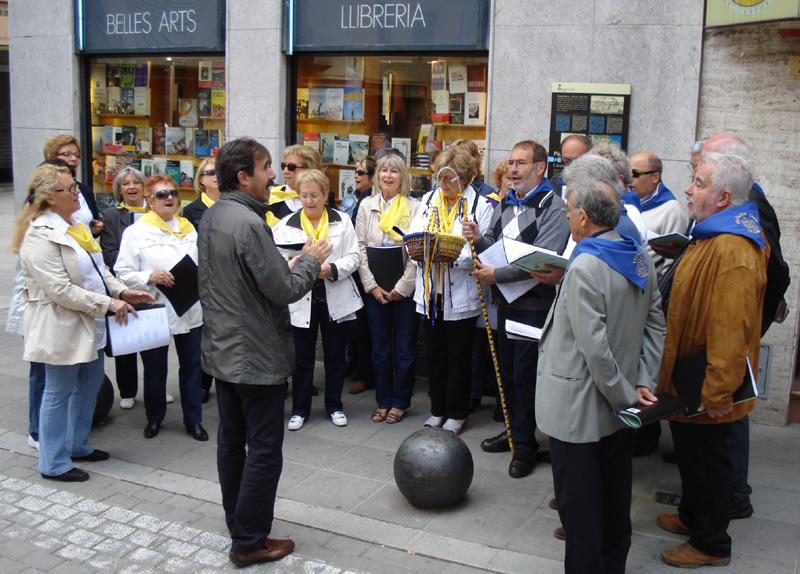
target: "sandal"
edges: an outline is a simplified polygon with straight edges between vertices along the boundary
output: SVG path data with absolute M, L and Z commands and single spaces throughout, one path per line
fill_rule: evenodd
M 386 422 L 389 424 L 393 424 L 402 421 L 404 414 L 404 410 L 392 408 L 389 412 L 386 418 Z
M 373 422 L 380 423 L 386 421 L 388 409 L 379 409 L 381 408 L 375 410 L 372 414 L 372 418 Z

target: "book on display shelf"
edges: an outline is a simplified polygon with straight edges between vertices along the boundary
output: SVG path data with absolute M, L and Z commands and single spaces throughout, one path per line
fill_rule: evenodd
M 467 69 L 465 65 L 453 65 L 448 68 L 449 84 L 449 92 L 463 93 L 466 92 L 468 87 L 467 78 Z
M 194 155 L 198 157 L 207 157 L 211 155 L 211 152 L 209 144 L 209 130 L 201 129 L 194 129 Z
M 329 88 L 325 90 L 325 118 L 328 120 L 343 120 L 344 96 L 344 90 L 341 88 Z
M 94 125 L 91 127 L 92 137 L 92 152 L 99 152 L 104 150 L 102 144 L 106 133 L 105 126 L 101 125 Z
M 202 60 L 198 62 L 198 88 L 212 88 L 212 61 L 204 61 Z
M 110 63 L 106 65 L 106 87 L 121 87 L 120 82 L 120 65 L 117 63 Z
M 185 155 L 193 155 L 194 149 L 194 128 L 185 128 L 185 134 L 186 150 Z
M 148 87 L 149 79 L 149 62 L 137 62 L 135 68 L 135 78 L 134 87 Z
M 151 158 L 143 158 L 141 161 L 141 171 L 145 178 L 148 178 L 154 175 L 154 160 Z
M 449 112 L 449 91 L 445 90 L 434 90 L 432 93 L 432 103 L 433 107 L 432 116 L 432 123 L 449 123 L 450 119 Z
M 320 133 L 319 146 L 320 155 L 323 163 L 333 163 L 333 158 L 336 136 L 334 133 Z
M 133 157 L 135 158 L 130 158 L 130 162 L 129 167 L 133 168 L 141 172 L 141 166 L 142 168 L 141 159 L 137 158 Z
M 187 155 L 186 138 L 186 130 L 181 127 L 165 127 L 166 155 Z
M 219 130 L 213 129 L 208 130 L 209 136 L 209 147 L 211 151 L 211 156 L 214 157 L 216 156 L 219 149 L 224 142 L 224 133 Z
M 153 128 L 153 137 L 152 141 L 153 151 L 154 154 L 166 154 L 166 128 L 162 126 L 158 126 Z
M 421 124 L 420 130 L 417 141 L 417 153 L 424 153 L 428 150 L 426 149 L 428 140 L 435 137 L 435 127 L 431 124 Z
M 104 126 L 105 130 L 105 135 L 102 144 L 103 151 L 117 153 L 122 152 L 122 148 L 120 143 L 117 142 L 121 140 L 121 134 L 122 128 L 119 126 Z
M 116 199 L 114 197 L 113 193 L 105 192 L 95 192 L 95 198 L 98 210 L 101 212 L 110 207 L 116 207 L 117 205 Z
M 150 116 L 150 89 L 146 87 L 134 87 L 134 113 L 137 115 Z
M 135 114 L 135 88 L 132 87 L 128 88 L 121 88 L 121 96 L 120 103 L 122 111 L 120 113 L 127 115 L 131 115 Z
M 447 64 L 445 60 L 439 60 L 431 62 L 431 90 L 434 91 L 447 89 L 446 80 L 447 82 Z
M 406 167 L 410 167 L 411 155 L 411 138 L 392 138 L 391 143 L 391 147 L 397 149 L 402 155 L 404 159 Z
M 178 123 L 181 127 L 190 128 L 194 128 L 198 127 L 198 103 L 197 99 L 187 98 L 181 98 L 178 102 Z
M 167 166 L 167 157 L 153 157 L 153 175 L 160 174 L 166 174 Z
M 180 187 L 181 177 L 180 161 L 167 159 L 166 164 L 166 174 L 172 178 L 176 187 Z
M 468 92 L 465 96 L 465 125 L 485 125 L 486 107 L 486 92 Z
M 211 101 L 211 88 L 199 88 L 197 95 L 197 112 L 199 117 L 205 117 L 203 118 L 211 117 L 212 112 Z
M 486 92 L 486 65 L 467 65 L 467 92 Z
M 350 195 L 354 193 L 356 188 L 355 174 L 355 170 L 341 169 L 339 172 L 339 199 L 343 199 L 346 195 Z
M 104 177 L 106 182 L 113 183 L 117 173 L 117 156 L 111 155 L 105 156 L 105 168 Z
M 320 134 L 316 132 L 305 132 L 304 135 L 303 145 L 319 151 L 320 145 Z
M 184 188 L 194 188 L 195 167 L 193 160 L 180 160 L 180 183 L 179 187 Z
M 451 92 L 449 98 L 449 123 L 453 125 L 464 125 L 464 103 L 465 93 L 455 93 Z
M 117 135 L 118 137 L 117 144 L 121 146 L 121 151 L 124 153 L 135 153 L 136 137 L 136 126 L 121 126 L 121 131 Z
M 348 163 L 355 164 L 364 160 L 367 156 L 369 149 L 369 135 L 361 134 L 349 134 L 350 155 Z
M 347 137 L 342 136 L 338 136 L 334 144 L 334 152 L 333 163 L 341 165 L 348 165 L 350 154 L 350 143 Z
M 364 119 L 363 110 L 363 91 L 359 88 L 344 88 L 344 96 L 343 119 L 351 121 L 360 121 Z
M 309 116 L 309 88 L 298 88 L 296 98 L 296 115 L 297 119 L 307 119 Z
M 122 97 L 121 92 L 121 88 L 112 86 L 108 86 L 105 91 L 107 98 L 106 112 L 110 114 L 116 114 L 118 115 L 123 113 L 121 103 Z
M 325 96 L 326 90 L 323 88 L 309 88 L 308 111 L 308 118 L 313 119 L 326 119 L 325 102 Z
M 120 65 L 120 88 L 133 88 L 135 85 L 135 62 L 131 61 L 123 61 Z
M 225 66 L 224 62 L 220 61 L 212 61 L 211 78 L 212 83 L 211 87 L 215 89 L 225 89 L 226 85 L 225 80 Z
M 212 89 L 211 94 L 211 108 L 212 110 L 211 117 L 218 118 L 225 118 L 226 112 L 226 95 L 224 89 Z
M 369 150 L 368 152 L 370 156 L 375 157 L 379 151 L 390 147 L 390 135 L 383 133 L 369 134 Z

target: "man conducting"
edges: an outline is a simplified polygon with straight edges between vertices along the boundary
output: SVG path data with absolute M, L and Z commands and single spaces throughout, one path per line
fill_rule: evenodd
M 202 344 L 203 371 L 216 378 L 219 414 L 217 463 L 226 521 L 232 540 L 230 559 L 238 567 L 280 559 L 294 550 L 294 541 L 270 539 L 276 492 L 282 468 L 283 410 L 286 381 L 293 371 L 295 358 L 287 305 L 299 299 L 310 290 L 319 274 L 321 263 L 333 250 L 328 242 L 307 243 L 299 256 L 287 263 L 277 250 L 265 219 L 269 194 L 266 182 L 275 177 L 268 149 L 251 139 L 242 138 L 224 145 L 217 156 L 216 167 L 221 197 L 206 213 L 198 240 L 199 260 L 199 291 L 204 313 Z
M 677 394 L 673 380 L 673 372 L 677 362 L 686 362 L 704 352 L 705 369 L 702 378 L 700 415 L 689 418 L 681 415 L 672 419 L 670 423 L 682 485 L 682 495 L 677 515 L 658 515 L 658 525 L 668 531 L 689 536 L 688 542 L 661 554 L 665 562 L 676 567 L 721 566 L 729 563 L 732 543 L 727 531 L 730 515 L 732 468 L 728 442 L 733 423 L 743 418 L 755 406 L 752 400 L 733 404 L 733 394 L 743 383 L 749 362 L 754 371 L 758 367 L 762 318 L 762 304 L 766 287 L 766 272 L 769 250 L 762 234 L 756 202 L 747 202 L 753 179 L 748 163 L 740 156 L 709 153 L 702 156 L 692 182 L 686 189 L 689 213 L 696 223 L 691 233 L 693 241 L 684 252 L 675 271 L 670 298 L 667 332 L 658 390 Z
M 544 326 L 539 347 L 536 398 L 536 416 L 540 430 L 549 436 L 558 512 L 566 532 L 565 569 L 567 573 L 601 572 L 623 574 L 631 541 L 630 505 L 631 501 L 633 431 L 620 422 L 616 412 L 635 404 L 651 405 L 662 352 L 665 329 L 654 265 L 642 248 L 632 238 L 624 238 L 615 231 L 620 215 L 622 185 L 612 164 L 602 156 L 586 155 L 573 162 L 565 171 L 568 202 L 565 210 L 572 236 L 577 243 L 555 301 Z

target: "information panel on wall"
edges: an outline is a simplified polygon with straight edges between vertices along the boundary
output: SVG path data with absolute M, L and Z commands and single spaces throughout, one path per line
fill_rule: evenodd
M 156 52 L 165 50 L 186 52 L 197 51 L 224 51 L 225 9 L 225 0 L 76 0 L 77 48 L 79 52 L 92 53 Z
M 555 181 L 560 180 L 563 167 L 560 156 L 560 144 L 568 135 L 578 134 L 586 136 L 594 143 L 609 141 L 626 151 L 628 138 L 631 86 L 626 84 L 569 83 L 555 82 L 552 86 L 552 100 L 549 156 L 555 160 L 549 163 L 548 178 Z

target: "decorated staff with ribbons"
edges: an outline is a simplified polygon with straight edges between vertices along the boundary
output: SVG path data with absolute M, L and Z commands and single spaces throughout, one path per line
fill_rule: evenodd
M 438 155 L 434 164 L 438 187 L 424 195 L 409 230 L 410 234 L 418 233 L 415 239 L 421 240 L 414 297 L 417 311 L 422 316 L 431 403 L 431 415 L 424 424 L 430 427 L 442 427 L 459 434 L 469 413 L 471 378 L 471 354 L 476 318 L 481 311 L 477 285 L 471 274 L 473 263 L 470 247 L 462 238 L 462 224 L 467 221 L 477 222 L 481 234 L 487 230 L 492 214 L 492 205 L 469 184 L 475 175 L 475 163 L 468 150 L 461 146 L 448 148 Z M 413 259 L 411 238 L 407 236 L 407 246 Z M 445 259 L 444 252 L 449 246 L 450 252 Z M 456 243 L 454 235 L 462 241 Z
M 352 275 L 359 268 L 360 254 L 356 234 L 350 219 L 346 214 L 328 206 L 329 179 L 321 170 L 311 169 L 302 172 L 295 180 L 303 209 L 284 218 L 274 229 L 275 241 L 279 248 L 287 249 L 288 257 L 295 255 L 305 242 L 330 242 L 332 251 L 322 264 L 317 280 L 311 289 L 299 300 L 289 305 L 297 358 L 292 380 L 292 414 L 287 427 L 290 431 L 300 430 L 310 415 L 314 372 L 317 332 L 321 329 L 325 371 L 325 408 L 335 426 L 342 427 L 348 424 L 341 398 L 346 364 L 345 351 L 347 328 L 346 321 L 354 320 L 356 311 L 364 306 Z
M 164 174 L 157 174 L 148 180 L 145 189 L 145 197 L 150 210 L 124 231 L 118 257 L 114 268 L 120 280 L 154 294 L 158 302 L 166 306 L 170 332 L 174 339 L 179 362 L 179 389 L 185 429 L 195 440 L 206 441 L 209 437 L 202 424 L 200 347 L 203 318 L 200 303 L 196 301 L 181 315 L 177 314 L 172 304 L 158 286 L 183 288 L 170 270 L 188 255 L 195 264 L 198 258 L 196 230 L 188 220 L 177 215 L 180 205 L 178 191 L 172 178 Z M 144 369 L 144 398 L 147 421 L 143 436 L 149 439 L 159 434 L 161 424 L 166 414 L 166 383 L 168 368 L 168 345 L 141 352 Z
M 356 223 L 356 230 L 361 256 L 359 273 L 366 295 L 365 304 L 371 335 L 373 368 L 375 375 L 377 408 L 372 415 L 373 422 L 397 423 L 401 420 L 410 403 L 415 377 L 418 319 L 412 297 L 414 292 L 416 269 L 403 246 L 403 238 L 395 229 L 406 232 L 420 205 L 419 200 L 410 197 L 410 177 L 403 158 L 396 154 L 386 154 L 378 161 L 374 194 L 364 199 L 359 208 Z
M 665 333 L 655 269 L 650 258 L 637 243 L 615 231 L 620 215 L 622 186 L 611 163 L 598 155 L 586 155 L 572 162 L 564 172 L 567 189 L 566 215 L 576 244 L 553 305 L 544 324 L 539 347 L 536 395 L 536 419 L 541 431 L 549 436 L 557 507 L 566 535 L 565 572 L 570 573 L 598 572 L 623 574 L 631 541 L 630 505 L 631 501 L 633 431 L 618 420 L 617 411 L 636 403 L 652 404 Z
M 666 530 L 690 537 L 686 543 L 661 554 L 666 563 L 680 567 L 729 564 L 733 545 L 727 531 L 730 511 L 732 469 L 728 441 L 733 423 L 747 415 L 754 407 L 754 400 L 734 404 L 732 395 L 743 383 L 749 365 L 755 370 L 759 362 L 763 299 L 767 280 L 766 272 L 770 249 L 763 236 L 756 203 L 747 201 L 754 180 L 748 163 L 740 156 L 709 153 L 702 156 L 692 182 L 686 189 L 689 213 L 696 223 L 691 233 L 692 241 L 677 262 L 670 297 L 666 340 L 657 391 L 677 394 L 672 377 L 676 363 L 704 351 L 707 365 L 702 380 L 700 415 L 690 418 L 681 415 L 669 420 L 682 484 L 682 495 L 677 515 L 658 515 L 657 524 Z

